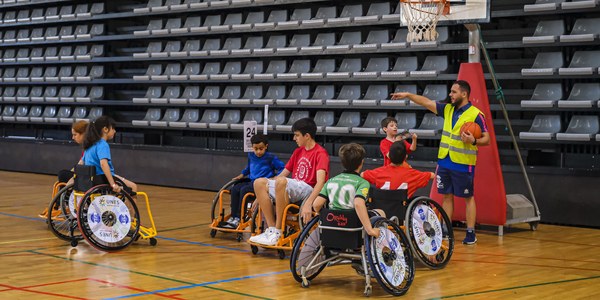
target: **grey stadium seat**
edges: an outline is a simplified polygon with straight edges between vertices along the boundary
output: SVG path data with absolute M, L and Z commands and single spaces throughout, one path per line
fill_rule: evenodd
M 567 100 L 558 100 L 558 108 L 591 108 L 595 106 L 600 99 L 600 83 L 575 83 L 572 88 Z
M 327 73 L 329 72 L 333 72 L 335 69 L 335 59 L 319 59 L 316 63 L 314 68 L 313 68 L 312 72 L 301 73 L 300 76 L 302 78 L 313 79 L 317 79 L 324 78 Z
M 410 56 L 408 57 L 398 57 L 395 62 L 394 66 L 391 71 L 382 71 L 380 75 L 383 78 L 392 78 L 405 77 L 412 71 L 416 71 L 418 67 L 418 60 L 416 56 Z
M 232 99 L 231 103 L 234 104 L 238 104 L 249 105 L 254 99 L 258 99 L 262 98 L 263 94 L 263 90 L 262 86 L 247 86 L 245 90 L 243 96 L 239 99 Z
M 361 94 L 361 90 L 360 85 L 343 85 L 336 99 L 330 99 L 326 100 L 326 105 L 331 106 L 337 105 L 346 106 L 350 105 L 352 101 L 360 98 Z
M 558 73 L 561 75 L 591 75 L 598 72 L 597 70 L 600 66 L 600 51 L 576 51 L 573 56 L 568 68 L 559 68 Z
M 175 122 L 179 121 L 180 117 L 180 109 L 178 108 L 170 108 L 165 110 L 165 112 L 162 119 L 159 121 L 150 121 L 150 125 L 152 126 L 161 127 L 168 127 L 169 122 Z
M 256 74 L 254 75 L 254 79 L 262 79 L 260 80 L 274 79 L 276 75 L 277 74 L 281 73 L 285 73 L 287 69 L 287 62 L 284 60 L 271 60 L 264 74 Z
M 524 5 L 524 12 L 528 12 L 553 11 L 560 7 L 560 3 L 564 2 L 566 0 L 535 0 L 537 1 L 533 4 L 528 4 Z
M 367 12 L 366 16 L 358 16 L 354 18 L 354 23 L 359 24 L 371 24 L 375 23 L 381 19 L 383 15 L 387 15 L 390 14 L 390 2 L 380 2 L 378 3 L 371 3 Z
M 311 9 L 309 8 L 297 8 L 291 13 L 289 21 L 281 21 L 276 24 L 277 28 L 285 29 L 289 29 L 299 27 L 303 20 L 310 20 L 311 18 Z
M 285 122 L 285 111 L 283 110 L 274 110 L 268 112 L 268 117 L 267 130 L 274 130 L 275 127 L 279 125 L 283 125 Z M 258 127 L 259 130 L 263 130 L 264 126 L 263 124 L 259 124 Z
M 238 86 L 227 85 L 224 90 L 222 96 L 219 98 L 208 99 L 210 104 L 219 105 L 226 105 L 230 103 L 231 99 L 239 99 L 241 95 L 241 88 L 242 87 Z
M 241 37 L 231 37 L 226 39 L 224 43 L 222 48 L 217 50 L 211 50 L 209 51 L 209 55 L 214 56 L 227 55 L 231 53 L 231 50 L 238 49 L 242 48 L 242 44 Z
M 310 60 L 294 60 L 290 68 L 287 73 L 277 73 L 276 76 L 277 78 L 286 79 L 296 79 L 300 77 L 300 74 L 304 73 L 308 73 L 310 69 Z
M 4 121 L 9 121 L 14 120 L 14 115 L 16 110 L 14 106 L 12 105 L 7 105 L 3 108 L 1 117 L 0 119 Z
M 560 42 L 590 42 L 596 40 L 600 35 L 600 26 L 597 25 L 600 24 L 600 18 L 581 18 L 576 20 L 571 31 L 569 35 L 560 35 Z
M 58 119 L 59 123 L 66 124 L 70 124 L 74 122 L 75 122 L 76 118 L 84 118 L 87 113 L 87 108 L 83 107 L 77 107 L 73 110 L 71 106 L 61 106 L 58 111 L 57 115 L 56 116 Z
M 410 130 L 415 128 L 417 124 L 416 113 L 396 113 L 395 118 L 397 120 L 397 124 L 398 132 L 402 132 L 406 130 Z
M 132 98 L 133 103 L 148 103 L 150 102 L 152 98 L 157 98 L 161 97 L 162 93 L 162 88 L 159 86 L 150 86 L 147 90 L 145 96 L 143 97 Z
M 600 1 L 599 3 L 598 0 L 573 0 L 569 2 L 562 2 L 560 7 L 564 10 L 573 9 L 592 9 L 600 5 Z
M 232 25 L 237 24 L 242 24 L 242 14 L 240 13 L 230 13 L 225 17 L 225 21 L 220 25 L 214 25 L 210 26 L 210 31 L 225 31 L 230 30 L 232 29 Z
M 340 116 L 339 120 L 335 126 L 325 126 L 325 132 L 330 133 L 350 133 L 353 127 L 359 127 L 361 119 L 360 116 L 360 112 L 354 112 L 344 111 Z
M 158 121 L 162 118 L 162 113 L 160 108 L 149 108 L 147 111 L 145 116 L 143 120 L 134 120 L 132 121 L 132 125 L 137 126 L 150 126 L 150 122 L 153 121 Z
M 571 141 L 589 141 L 594 139 L 596 134 L 600 131 L 598 116 L 590 116 L 575 115 L 571 119 L 565 133 L 556 133 L 556 140 Z
M 561 83 L 541 83 L 537 84 L 531 97 L 531 99 L 521 101 L 521 107 L 526 108 L 550 108 L 554 107 L 558 100 L 563 99 L 563 91 Z
M 285 10 L 275 10 L 271 11 L 265 23 L 258 23 L 254 24 L 254 28 L 258 30 L 267 30 L 275 28 L 275 27 L 279 22 L 283 22 L 287 20 L 287 14 L 288 16 L 287 10 L 283 9 Z
M 448 69 L 448 58 L 445 54 L 440 56 L 427 56 L 423 65 L 421 69 L 417 71 L 412 71 L 409 73 L 411 77 L 436 77 L 441 73 L 445 73 Z
M 385 57 L 373 57 L 375 58 L 370 58 L 364 71 L 358 72 L 354 72 L 353 75 L 354 78 L 371 79 L 378 78 L 381 73 L 389 70 L 389 58 Z
M 190 99 L 198 99 L 200 96 L 200 90 L 199 86 L 195 86 L 187 85 L 186 86 L 183 91 L 180 98 L 176 98 L 170 99 L 170 103 L 177 104 L 183 104 L 192 103 Z
M 360 31 L 347 31 L 343 32 L 338 42 L 334 45 L 330 45 L 325 47 L 326 51 L 329 53 L 340 52 L 344 53 L 349 50 L 356 45 L 358 45 L 362 42 L 361 33 Z
M 244 24 L 233 24 L 232 26 L 232 30 L 240 30 L 247 31 L 251 30 L 254 25 L 255 24 L 264 22 L 264 14 L 261 10 L 257 12 L 249 12 L 246 18 L 243 23 Z
M 270 85 L 263 99 L 256 99 L 252 102 L 256 105 L 271 105 L 275 103 L 276 99 L 281 99 L 285 98 L 286 94 L 286 90 L 285 86 L 281 85 Z
M 305 111 L 293 110 L 286 124 L 284 125 L 276 125 L 275 128 L 278 131 L 290 132 L 293 124 L 297 121 L 304 118 L 308 118 L 309 116 L 309 111 Z
M 386 44 L 381 44 L 381 49 L 387 50 L 402 49 L 407 47 L 407 42 L 406 37 L 407 39 L 408 29 L 406 28 L 401 28 L 396 31 L 396 32 L 393 39 L 388 43 Z
M 43 121 L 42 119 L 43 122 L 54 123 L 58 123 L 59 121 L 58 117 L 57 116 L 57 108 L 54 106 L 46 106 L 42 115 Z
M 251 55 L 254 50 L 255 49 L 259 49 L 263 47 L 263 37 L 261 36 L 251 36 L 247 38 L 245 43 L 243 49 L 232 49 L 231 52 L 232 55 Z
M 562 123 L 559 115 L 536 115 L 528 132 L 519 132 L 519 139 L 536 140 L 551 140 L 557 133 L 561 131 Z
M 276 104 L 281 105 L 295 105 L 299 103 L 300 99 L 305 99 L 309 98 L 310 92 L 310 87 L 307 85 L 294 85 L 290 90 L 290 91 L 286 99 L 276 99 Z
M 162 65 L 160 64 L 150 64 L 145 74 L 146 75 L 139 75 L 133 76 L 134 81 L 135 80 L 150 80 L 151 76 L 156 76 L 162 74 Z
M 290 44 L 286 47 L 277 48 L 276 50 L 278 54 L 287 54 L 285 55 L 293 54 L 297 54 L 301 47 L 311 46 L 310 45 L 310 34 L 294 34 L 290 41 Z
M 363 99 L 358 100 L 354 100 L 352 104 L 354 106 L 368 106 L 375 107 L 380 101 L 388 98 L 389 96 L 388 85 L 375 85 L 373 84 L 368 87 Z
M 365 42 L 362 44 L 357 44 L 352 47 L 353 51 L 357 52 L 372 51 L 379 49 L 382 44 L 388 43 L 389 39 L 389 33 L 387 29 L 383 30 L 376 30 L 370 31 Z
M 538 23 L 534 32 L 533 36 L 527 37 L 523 37 L 522 40 L 523 44 L 549 43 L 553 43 L 559 39 L 559 36 L 564 35 L 565 31 L 565 27 L 564 20 L 543 20 Z
M 179 98 L 181 94 L 181 88 L 178 86 L 167 86 L 162 96 L 158 98 L 150 98 L 150 103 L 164 104 L 169 103 L 171 99 Z
M 241 62 L 239 61 L 228 61 L 223 68 L 222 73 L 220 74 L 213 74 L 209 75 L 209 79 L 214 80 L 225 80 L 230 79 L 232 73 L 233 74 L 237 74 L 241 73 Z
M 207 80 L 209 77 L 220 73 L 220 62 L 209 62 L 204 65 L 204 66 L 203 70 L 201 74 L 197 75 L 190 76 L 191 81 L 192 80 Z
M 335 116 L 333 111 L 317 111 L 314 118 L 317 128 L 317 132 L 323 132 L 327 126 L 333 126 L 333 125 L 335 121 Z
M 211 123 L 216 123 L 219 121 L 220 117 L 220 113 L 218 109 L 208 109 L 203 112 L 203 113 L 202 117 L 199 122 L 192 122 L 187 125 L 191 128 L 203 129 L 208 128 L 208 124 Z
M 405 106 L 412 105 L 408 99 L 401 99 L 393 100 L 389 99 L 385 99 L 380 101 L 380 105 L 383 106 Z M 417 94 L 417 86 L 413 84 L 410 84 L 406 85 L 397 85 L 394 90 L 394 93 L 399 92 L 408 92 L 413 94 Z
M 181 118 L 181 120 L 177 121 L 169 122 L 168 125 L 169 127 L 184 128 L 188 127 L 188 124 L 197 122 L 199 118 L 199 110 L 197 109 L 186 109 L 183 114 Z
M 564 63 L 562 52 L 558 51 L 559 52 L 542 52 L 538 53 L 533 64 L 531 68 L 525 68 L 520 71 L 523 76 L 532 76 L 551 75 L 556 74 L 559 68 L 563 67 Z
M 362 127 L 355 127 L 351 129 L 352 133 L 361 134 L 375 135 L 376 134 L 381 133 L 381 120 L 387 117 L 387 112 L 369 112 Z
M 241 123 L 231 124 L 230 125 L 230 129 L 239 130 L 243 129 L 244 125 L 243 122 L 246 121 L 256 121 L 257 125 L 263 123 L 263 117 L 262 110 L 247 110 L 245 114 L 243 119 Z
M 196 75 L 199 75 L 200 71 L 200 63 L 187 63 L 184 67 L 183 71 L 178 75 L 171 75 L 170 78 L 172 80 L 179 80 L 183 81 L 184 80 L 188 80 L 192 78 Z
M 37 105 L 31 107 L 27 115 L 22 117 L 17 114 L 16 120 L 19 122 L 30 122 L 34 121 L 30 118 L 41 118 L 43 111 L 43 110 L 42 106 L 37 106 Z M 19 112 L 18 110 L 17 113 Z
M 199 105 L 203 105 L 207 104 L 210 99 L 215 99 L 219 98 L 220 94 L 220 87 L 218 86 L 206 86 L 203 91 L 201 96 L 197 99 L 189 99 L 190 104 Z
M 318 33 L 313 43 L 309 46 L 304 46 L 300 47 L 299 51 L 301 54 L 316 53 L 321 53 L 327 46 L 331 46 L 335 45 L 335 33 Z
M 253 53 L 257 55 L 266 55 L 270 54 L 275 53 L 276 49 L 285 47 L 287 44 L 287 39 L 285 35 L 273 35 L 271 36 L 270 36 L 264 48 L 256 49 L 254 49 Z
M 335 72 L 330 72 L 326 73 L 326 77 L 331 79 L 350 78 L 354 72 L 360 72 L 362 69 L 362 63 L 360 58 L 344 58 L 341 63 L 339 69 Z
M 241 116 L 240 110 L 226 110 L 223 115 L 223 117 L 220 122 L 214 123 L 210 123 L 209 122 L 208 127 L 212 129 L 228 129 L 230 128 L 230 124 L 236 124 L 240 122 Z
M 233 74 L 231 75 L 231 79 L 238 80 L 248 80 L 252 79 L 255 74 L 259 74 L 263 72 L 263 61 L 250 61 L 246 63 L 246 65 L 242 74 Z
M 336 7 L 334 6 L 327 6 L 329 7 L 321 6 L 323 7 L 319 7 L 314 17 L 309 20 L 303 20 L 302 22 L 302 26 L 305 27 L 318 27 L 324 25 L 327 19 L 334 18 L 336 17 Z
M 363 13 L 362 4 L 359 4 L 355 5 L 345 5 L 342 10 L 338 18 L 329 19 L 327 24 L 338 25 L 336 26 L 343 25 L 349 25 L 354 19 L 354 17 L 358 17 L 363 16 Z
M 435 115 L 431 113 L 426 113 L 421 123 L 417 129 L 410 129 L 409 132 L 417 134 L 420 137 L 433 137 L 437 136 L 442 131 L 444 119 Z
M 169 56 L 174 57 L 183 57 L 192 56 L 191 53 L 195 51 L 200 51 L 200 40 L 193 39 L 191 40 L 187 40 L 184 45 L 182 51 L 176 52 L 172 52 L 168 53 Z
M 27 106 L 18 106 L 14 114 L 14 116 L 3 117 L 3 120 L 6 121 L 14 122 L 20 119 L 23 120 L 23 118 L 26 118 L 28 113 L 29 113 L 29 107 Z
M 315 90 L 311 98 L 309 99 L 302 98 L 300 101 L 301 106 L 302 105 L 322 105 L 327 99 L 331 99 L 334 97 L 335 93 L 334 86 L 332 85 L 320 85 L 315 88 Z

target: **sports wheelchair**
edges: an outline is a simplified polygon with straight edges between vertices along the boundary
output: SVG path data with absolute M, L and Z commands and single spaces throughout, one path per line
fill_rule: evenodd
M 211 224 L 208 226 L 211 228 L 210 235 L 213 239 L 215 237 L 217 232 L 226 232 L 237 233 L 236 239 L 239 243 L 243 238 L 243 233 L 251 233 L 252 213 L 252 206 L 255 200 L 255 196 L 254 193 L 246 193 L 243 197 L 241 202 L 240 221 L 238 227 L 234 229 L 221 227 L 231 216 L 231 212 L 227 213 L 226 208 L 227 203 L 225 200 L 229 197 L 225 196 L 230 194 L 230 189 L 236 184 L 244 181 L 244 179 L 240 180 L 232 180 L 225 184 L 217 193 L 212 203 L 211 216 Z
M 430 269 L 439 269 L 444 268 L 452 256 L 455 242 L 451 221 L 443 209 L 442 206 L 430 198 L 422 196 L 418 196 L 407 199 L 407 189 L 389 190 L 376 189 L 372 187 L 370 190 L 370 198 L 367 204 L 370 209 L 378 208 L 384 211 L 387 217 L 394 221 L 404 229 L 409 240 L 412 251 L 417 260 Z
M 371 217 L 372 226 L 380 229 L 380 234 L 378 238 L 368 236 L 364 230 L 355 210 L 330 210 L 324 207 L 318 216 L 313 218 L 303 229 L 293 246 L 290 262 L 290 270 L 295 280 L 301 283 L 302 287 L 309 287 L 312 280 L 327 266 L 343 264 L 360 264 L 358 267 L 365 278 L 364 296 L 370 296 L 372 292 L 371 277 L 374 277 L 384 290 L 390 294 L 397 296 L 405 294 L 413 282 L 415 270 L 414 263 L 408 239 L 400 227 L 394 222 L 382 217 Z
M 49 211 L 56 209 L 61 211 L 57 218 L 48 213 L 48 227 L 59 238 L 70 242 L 72 247 L 76 247 L 79 241 L 84 239 L 95 248 L 104 251 L 116 251 L 126 248 L 134 241 L 140 238 L 149 240 L 152 246 L 157 244 L 156 237 L 157 233 L 150 207 L 148 196 L 145 192 L 129 193 L 123 190 L 118 193 L 113 192 L 111 187 L 107 184 L 94 185 L 95 167 L 78 165 L 75 169 L 75 180 L 73 185 L 66 185 L 55 196 L 49 207 Z M 151 227 L 145 227 L 140 225 L 140 215 L 136 204 L 131 197 L 135 195 L 144 197 Z
M 286 250 L 292 250 L 295 241 L 298 237 L 302 228 L 302 221 L 300 215 L 301 208 L 303 206 L 291 203 L 284 208 L 282 223 L 277 225 L 281 230 L 282 234 L 276 245 L 270 246 L 255 243 L 248 241 L 251 246 L 251 252 L 256 255 L 258 252 L 258 247 L 277 250 L 279 259 L 284 259 Z M 266 230 L 266 222 L 263 222 L 262 211 L 258 205 L 258 209 L 255 209 L 252 216 L 251 231 L 252 236 L 262 233 Z

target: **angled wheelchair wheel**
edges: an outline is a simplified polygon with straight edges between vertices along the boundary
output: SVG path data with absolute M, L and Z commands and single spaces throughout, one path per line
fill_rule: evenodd
M 397 296 L 404 295 L 409 289 L 413 281 L 415 270 L 414 263 L 408 239 L 399 226 L 394 222 L 384 218 L 380 217 L 372 219 L 373 227 L 380 228 L 380 236 L 376 238 L 368 236 L 365 241 L 365 247 L 367 250 L 367 257 L 369 264 L 374 276 L 383 289 L 390 294 Z
M 441 205 L 427 197 L 416 197 L 409 205 L 407 209 L 405 218 L 406 226 L 406 232 L 409 238 L 411 248 L 415 257 L 426 266 L 431 269 L 439 269 L 444 268 L 452 256 L 455 242 L 451 222 Z
M 49 206 L 47 220 L 48 227 L 52 233 L 60 239 L 67 241 L 79 240 L 83 239 L 77 227 L 77 218 L 75 211 L 76 204 L 74 198 L 73 189 L 73 185 L 67 185 L 59 190 L 54 197 Z
M 221 196 L 222 191 L 226 190 L 230 190 L 230 188 L 236 183 L 240 181 L 236 180 L 231 180 L 221 187 L 222 188 L 218 191 L 213 199 L 211 211 L 211 221 L 215 220 L 216 218 L 221 217 L 221 221 L 223 221 L 224 216 L 224 212 L 219 210 L 220 194 Z
M 105 251 L 117 251 L 125 248 L 133 242 L 138 234 L 140 227 L 140 218 L 138 208 L 130 195 L 124 192 L 115 193 L 109 185 L 101 185 L 91 188 L 84 196 L 80 203 L 78 211 L 78 224 L 81 232 L 86 241 L 95 248 Z
M 308 285 L 310 283 L 303 282 L 302 270 L 304 267 L 306 279 L 309 281 L 316 277 L 325 267 L 325 263 L 319 266 L 315 266 L 326 259 L 325 254 L 321 246 L 320 232 L 318 228 L 319 217 L 315 217 L 307 223 L 297 239 L 295 240 L 290 259 L 290 270 L 295 280 L 301 283 Z

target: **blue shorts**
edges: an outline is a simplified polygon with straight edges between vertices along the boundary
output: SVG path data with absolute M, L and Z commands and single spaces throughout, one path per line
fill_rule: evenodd
M 464 198 L 468 198 L 473 196 L 474 180 L 474 172 L 462 172 L 449 169 L 438 165 L 436 173 L 436 184 L 439 194 L 452 194 L 456 196 Z

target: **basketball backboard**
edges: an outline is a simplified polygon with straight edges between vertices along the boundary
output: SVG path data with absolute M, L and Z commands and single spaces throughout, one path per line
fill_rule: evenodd
M 489 23 L 490 19 L 490 0 L 446 0 L 449 4 L 449 11 L 446 15 L 442 14 L 439 19 L 438 25 L 473 24 L 478 23 Z M 404 15 L 401 11 L 400 16 L 401 26 L 407 26 L 407 22 Z M 412 2 L 418 2 L 418 0 L 409 0 Z M 432 3 L 432 0 L 428 1 Z M 404 10 L 404 7 L 400 8 Z

